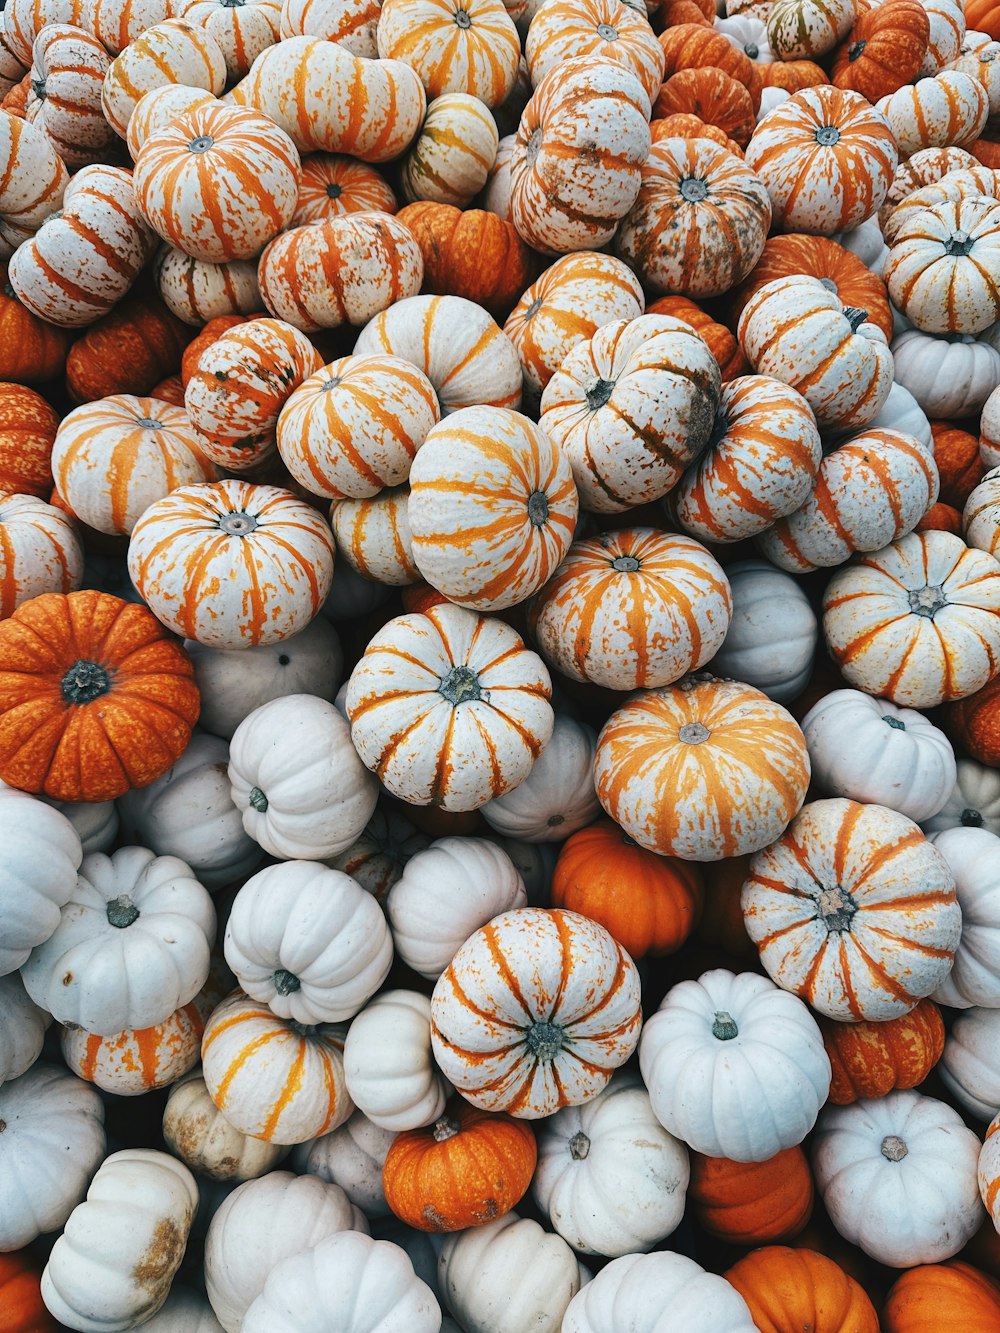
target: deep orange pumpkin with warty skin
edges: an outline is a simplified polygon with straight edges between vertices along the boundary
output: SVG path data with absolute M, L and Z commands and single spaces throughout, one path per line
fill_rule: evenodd
M 742 50 L 730 43 L 723 33 L 699 24 L 683 23 L 668 29 L 660 35 L 659 40 L 665 56 L 664 81 L 682 69 L 717 68 L 730 75 L 745 86 L 750 94 L 755 114 L 759 110 L 762 85 L 758 68 Z
M 654 102 L 653 111 L 655 116 L 664 117 L 679 113 L 694 114 L 708 124 L 717 127 L 743 147 L 748 143 L 755 125 L 755 115 L 751 96 L 746 86 L 724 71 L 710 66 L 679 70 L 664 82 Z
M 770 1246 L 755 1251 L 741 1259 L 725 1273 L 725 1278 L 746 1300 L 756 1328 L 762 1333 L 787 1333 L 791 1330 L 807 1329 L 814 1333 L 879 1333 L 879 1320 L 874 1306 L 862 1287 L 832 1260 L 813 1250 Z
M 873 103 L 915 79 L 919 73 L 927 48 L 930 32 L 930 22 L 927 11 L 918 0 L 889 0 L 884 4 L 866 10 L 859 15 L 846 39 L 835 54 L 831 80 L 838 88 L 856 90 Z
M 52 488 L 51 451 L 60 420 L 59 416 L 40 394 L 18 383 L 0 383 L 0 491 L 25 494 L 47 498 Z
M 168 769 L 184 751 L 199 713 L 200 699 L 190 658 L 147 609 L 93 589 L 66 594 L 45 594 L 23 604 L 0 628 L 0 779 L 14 787 L 68 801 L 102 801 L 114 799 L 131 788 L 148 785 Z
M 429 1232 L 451 1232 L 482 1225 L 507 1214 L 526 1193 L 538 1159 L 534 1131 L 525 1121 L 476 1109 L 460 1098 L 453 1098 L 437 1121 L 427 1127 L 399 1133 L 391 1144 L 383 1166 L 383 1189 L 391 1211 L 414 1229 Z
M 952 1262 L 912 1267 L 898 1279 L 890 1291 L 885 1304 L 882 1327 L 883 1333 L 942 1333 L 946 1329 L 959 1333 L 1000 1333 L 1000 1284 L 966 1263 Z
M 818 1019 L 833 1071 L 829 1099 L 833 1104 L 844 1105 L 858 1100 L 882 1097 L 895 1089 L 908 1089 L 921 1084 L 940 1058 L 944 1048 L 945 1032 L 941 1011 L 932 999 L 924 998 L 908 1013 L 885 1022 L 840 1022 L 822 1017 Z
M 765 1244 L 790 1240 L 802 1231 L 813 1213 L 814 1187 L 808 1162 L 801 1146 L 794 1146 L 763 1162 L 743 1163 L 692 1152 L 689 1196 L 697 1223 L 711 1235 L 734 1245 Z
M 61 1327 L 49 1313 L 42 1299 L 40 1289 L 40 1274 L 24 1251 L 0 1254 L 0 1310 L 3 1316 L 5 1333 L 56 1333 Z

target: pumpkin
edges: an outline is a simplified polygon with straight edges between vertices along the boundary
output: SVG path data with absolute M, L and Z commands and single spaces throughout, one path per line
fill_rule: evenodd
M 201 996 L 177 1010 L 164 1021 L 149 1028 L 128 1029 L 106 1036 L 90 1033 L 75 1027 L 63 1028 L 60 1035 L 60 1048 L 63 1059 L 71 1070 L 82 1079 L 115 1096 L 138 1097 L 150 1091 L 170 1085 L 197 1065 L 206 1012 L 212 1007 Z
M 129 119 L 126 142 L 130 155 L 136 159 L 146 139 L 168 127 L 173 121 L 198 107 L 216 105 L 216 98 L 206 88 L 169 83 L 165 85 L 154 87 L 140 97 Z
M 212 647 L 228 648 L 275 643 L 300 631 L 317 615 L 332 582 L 333 540 L 329 528 L 316 511 L 283 489 L 228 480 L 216 484 L 180 487 L 145 511 L 131 535 L 128 560 L 130 578 L 160 620 L 176 633 Z
M 995 677 L 986 686 L 949 708 L 948 722 L 963 749 L 983 763 L 996 767 L 1000 766 L 1000 714 L 997 709 L 1000 704 L 1000 681 Z
M 930 20 L 930 35 L 928 47 L 920 73 L 925 76 L 934 74 L 958 58 L 966 33 L 966 18 L 961 0 L 923 0 Z
M 761 74 L 759 69 L 747 55 L 732 44 L 724 34 L 713 29 L 686 22 L 669 27 L 660 34 L 659 40 L 665 56 L 664 80 L 668 80 L 680 70 L 706 67 L 717 68 L 730 75 L 746 87 L 750 94 L 754 112 L 759 109 L 761 97 Z
M 83 552 L 73 524 L 63 513 L 34 496 L 0 492 L 0 620 L 9 616 L 28 599 L 46 593 L 65 594 L 80 586 L 83 580 Z
M 847 36 L 855 17 L 855 8 L 851 0 L 774 0 L 767 13 L 767 30 L 770 47 L 778 58 L 784 60 L 795 60 L 820 56 L 830 51 Z
M 577 519 L 578 501 L 569 463 L 550 435 L 519 414 L 497 407 L 469 407 L 432 426 L 411 466 L 407 514 L 413 541 L 413 559 L 424 578 L 453 602 L 480 611 L 503 609 L 523 601 L 546 583 L 570 548 Z
M 632 321 L 643 313 L 645 303 L 641 285 L 625 264 L 612 256 L 584 251 L 558 258 L 525 290 L 503 328 L 518 353 L 526 387 L 540 395 L 569 352 L 580 343 L 589 340 L 598 328 L 618 320 Z
M 286 231 L 269 244 L 260 258 L 258 276 L 263 301 L 270 312 L 306 333 L 347 323 L 361 325 L 396 302 L 419 292 L 423 274 L 422 256 L 413 235 L 392 214 L 354 213 Z
M 1000 559 L 1000 468 L 995 468 L 986 473 L 967 499 L 962 517 L 965 539 L 970 547 L 985 551 Z
M 221 0 L 188 0 L 180 7 L 182 16 L 205 29 L 216 41 L 224 56 L 229 81 L 234 82 L 244 77 L 259 54 L 279 40 L 281 9 L 280 0 L 237 0 L 236 4 Z
M 907 86 L 879 100 L 876 109 L 886 119 L 898 144 L 900 156 L 906 157 L 923 148 L 956 146 L 963 147 L 977 139 L 985 126 L 989 111 L 988 95 L 983 87 L 969 75 L 959 71 L 946 70 Z
M 7 91 L 0 102 L 0 108 L 11 116 L 21 120 L 26 119 L 26 112 L 27 100 L 30 94 L 30 74 L 26 74 Z
M 86 0 L 80 21 L 112 55 L 118 55 L 147 29 L 171 17 L 176 10 L 170 0 L 137 0 L 133 3 L 128 3 L 124 0 Z
M 989 276 L 997 264 L 996 251 L 1000 249 L 1000 201 L 975 196 L 957 202 L 944 202 L 921 210 L 895 230 L 885 268 L 885 281 L 894 304 L 919 328 L 930 332 L 979 333 L 1000 317 L 1000 293 Z
M 860 13 L 834 57 L 832 81 L 837 87 L 856 91 L 874 103 L 916 79 L 927 51 L 930 34 L 930 17 L 919 0 L 892 0 L 887 3 Z
M 944 1053 L 937 1068 L 942 1084 L 953 1101 L 969 1115 L 985 1123 L 994 1117 L 998 1103 L 996 1057 L 996 1010 L 974 1007 L 959 1014 L 952 1025 L 946 1040 Z
M 723 324 L 718 322 L 693 300 L 680 296 L 662 296 L 649 306 L 647 313 L 670 316 L 687 324 L 699 333 L 712 352 L 719 365 L 724 385 L 748 370 L 747 364 L 734 334 Z
M 970 548 L 949 532 L 932 531 L 911 534 L 833 575 L 824 598 L 823 630 L 829 649 L 848 683 L 904 706 L 923 708 L 974 694 L 992 677 L 1000 644 L 1000 567 L 989 554 Z
M 58 328 L 37 317 L 21 303 L 8 279 L 7 263 L 0 263 L 0 374 L 4 387 L 0 396 L 0 403 L 15 397 L 23 402 L 34 401 L 24 386 L 52 379 L 63 372 L 71 337 L 68 330 Z M 15 427 L 6 410 L 0 417 L 0 445 L 8 430 Z M 48 489 L 36 481 L 26 489 L 42 498 L 48 494 Z M 5 470 L 0 470 L 1 483 L 8 486 L 9 480 Z M 3 469 L 10 467 L 9 460 L 4 460 Z M 25 491 L 24 484 L 16 488 Z
M 363 833 L 347 851 L 329 861 L 331 866 L 349 875 L 380 902 L 384 903 L 390 890 L 400 879 L 407 863 L 417 852 L 425 850 L 430 844 L 430 838 L 419 832 L 401 815 L 376 811 Z
M 746 1301 L 757 1329 L 764 1333 L 780 1333 L 800 1322 L 805 1329 L 811 1322 L 817 1333 L 839 1333 L 849 1327 L 853 1333 L 877 1333 L 880 1327 L 876 1309 L 862 1287 L 832 1260 L 810 1249 L 770 1246 L 747 1255 L 726 1271 L 725 1278 Z
M 989 468 L 1000 465 L 1000 395 L 993 389 L 985 400 L 979 426 L 979 449 L 981 461 L 984 467 Z M 990 350 L 994 350 L 991 343 L 986 343 Z M 987 338 L 991 331 L 987 331 Z
M 282 40 L 296 36 L 318 37 L 338 43 L 356 56 L 374 59 L 377 55 L 376 29 L 380 11 L 378 0 L 282 0 L 280 20 L 280 36 Z
M 945 806 L 932 818 L 924 822 L 924 832 L 931 834 L 955 827 L 985 828 L 996 834 L 1000 834 L 1000 776 L 984 765 L 970 759 L 960 758 L 957 763 L 957 780 Z
M 952 172 L 976 167 L 976 159 L 964 149 L 952 146 L 921 148 L 899 163 L 880 213 L 880 223 L 886 221 L 896 205 L 924 186 L 936 183 Z
M 808 1222 L 813 1209 L 814 1189 L 807 1158 L 801 1147 L 797 1145 L 785 1149 L 764 1161 L 747 1163 L 695 1153 L 691 1154 L 691 1178 L 689 1193 L 695 1219 L 709 1235 L 733 1245 L 767 1244 L 790 1240 L 800 1233 Z
M 682 293 L 697 297 L 717 296 L 744 278 L 761 256 L 771 219 L 771 204 L 763 182 L 737 157 L 703 139 L 668 139 L 655 143 L 642 169 L 639 195 L 618 229 L 615 248 L 647 285 L 657 292 Z
M 619 0 L 547 0 L 530 20 L 525 46 L 525 56 L 532 86 L 536 86 L 550 70 L 575 57 L 593 56 L 609 64 L 621 64 L 638 77 L 652 103 L 663 80 L 664 54 L 644 14 Z
M 151 392 L 163 379 L 179 369 L 187 331 L 176 317 L 155 299 L 131 298 L 122 302 L 77 339 L 70 350 L 66 366 L 67 389 L 74 402 L 83 403 L 123 394 L 157 397 Z
M 591 728 L 563 714 L 557 714 L 552 735 L 525 781 L 512 791 L 489 802 L 482 809 L 483 817 L 492 828 L 503 835 L 529 842 L 562 841 L 592 822 L 600 813 L 593 782 L 593 763 L 596 735 Z
M 352 500 L 335 500 L 330 507 L 331 524 L 338 548 L 345 562 L 362 576 L 385 586 L 405 586 L 418 582 L 420 575 L 413 556 L 412 535 L 408 518 L 409 487 L 404 485 L 382 491 L 370 499 Z
M 645 1025 L 639 1047 L 640 1066 L 657 1120 L 696 1151 L 737 1161 L 766 1161 L 780 1151 L 798 1144 L 811 1129 L 829 1090 L 830 1066 L 817 1025 L 802 1002 L 752 972 L 739 975 L 720 969 L 704 973 L 698 980 L 682 981 L 669 990 L 657 1013 Z M 758 1113 L 750 1116 L 746 1108 L 753 1103 Z
M 172 313 L 187 324 L 201 325 L 222 317 L 239 317 L 261 310 L 262 304 L 257 278 L 257 263 L 250 261 L 233 261 L 222 264 L 213 264 L 195 259 L 179 250 L 164 246 L 158 251 L 154 265 L 154 276 L 161 298 Z
M 603 927 L 573 912 L 524 908 L 497 916 L 467 939 L 437 982 L 432 997 L 432 1045 L 435 1059 L 451 1085 L 476 1107 L 534 1120 L 567 1105 L 579 1105 L 597 1095 L 636 1047 L 641 1020 L 639 975 L 633 962 Z
M 941 1012 L 932 999 L 924 997 L 910 1011 L 887 1021 L 840 1022 L 821 1018 L 819 1023 L 833 1071 L 829 1100 L 835 1105 L 846 1105 L 862 1099 L 878 1099 L 897 1089 L 909 1089 L 921 1084 L 940 1059 L 944 1049 L 945 1031 Z
M 794 93 L 809 87 L 819 87 L 829 82 L 827 74 L 821 67 L 811 60 L 794 60 L 786 61 L 778 59 L 769 64 L 757 67 L 759 71 L 759 77 L 765 89 L 772 88 Z
M 912 328 L 899 335 L 891 345 L 897 382 L 907 388 L 929 417 L 965 417 L 977 414 L 990 395 L 1000 376 L 1000 353 L 987 342 L 974 339 L 971 335 L 933 336 Z
M 730 75 L 714 67 L 679 70 L 663 83 L 653 105 L 654 116 L 668 119 L 679 114 L 695 115 L 707 125 L 715 127 L 736 144 L 739 156 L 752 135 L 756 120 L 751 95 L 745 86 Z
M 429 998 L 414 991 L 393 990 L 378 994 L 352 1021 L 344 1047 L 345 1078 L 351 1099 L 376 1124 L 394 1131 L 410 1131 L 439 1122 L 450 1090 L 434 1065 L 431 1054 Z M 435 1124 L 435 1142 L 440 1141 Z
M 706 1271 L 685 1255 L 669 1252 L 645 1255 L 630 1254 L 615 1259 L 574 1297 L 561 1324 L 562 1333 L 612 1333 L 624 1318 L 635 1329 L 651 1329 L 666 1308 L 692 1330 L 716 1330 L 720 1333 L 752 1333 L 756 1326 L 742 1297 L 722 1278 Z
M 48 496 L 52 487 L 50 457 L 52 447 L 61 418 L 40 394 L 18 383 L 1 383 L 0 388 L 0 484 L 4 491 L 43 498 Z
M 638 78 L 625 67 L 592 57 L 579 57 L 557 65 L 539 82 L 521 118 L 511 158 L 510 217 L 523 240 L 546 255 L 598 248 L 611 239 L 621 219 L 633 205 L 640 189 L 641 167 L 650 152 L 650 101 Z
M 989 100 L 990 118 L 995 117 L 1000 111 L 1000 44 L 992 42 L 974 51 L 964 52 L 949 66 L 959 71 L 970 74 L 974 78 L 985 88 Z
M 27 994 L 20 976 L 16 972 L 0 978 L 0 1013 L 3 1019 L 3 1027 L 0 1031 L 0 1085 L 15 1079 L 32 1067 L 41 1053 L 50 1016 L 36 1006 Z
M 42 130 L 5 111 L 0 113 L 0 162 L 4 168 L 0 183 L 0 256 L 6 258 L 24 241 L 28 240 L 62 205 L 68 183 L 68 172 L 54 146 Z
M 50 24 L 66 24 L 78 27 L 84 14 L 82 0 L 11 0 L 8 13 L 5 5 L 3 31 L 3 44 L 7 52 L 25 69 L 30 68 L 33 43 L 42 26 Z
M 403 61 L 417 72 L 430 99 L 446 93 L 469 93 L 490 107 L 501 105 L 514 86 L 520 52 L 517 31 L 500 0 L 383 0 L 377 30 L 378 55 L 383 58 Z
M 0 794 L 0 824 L 8 851 L 4 873 L 0 878 L 0 924 L 3 928 L 0 956 L 0 976 L 16 972 L 27 959 L 32 949 L 46 940 L 59 924 L 61 912 L 75 888 L 77 870 L 83 854 L 80 838 L 71 822 L 60 812 L 15 790 L 4 788 Z
M 697 115 L 687 112 L 675 112 L 669 115 L 651 120 L 650 129 L 652 144 L 668 138 L 707 139 L 726 149 L 732 155 L 741 158 L 743 154 L 741 146 L 715 125 L 708 124 Z M 680 0 L 682 4 L 688 0 Z
M 988 1333 L 1000 1328 L 1000 1289 L 995 1281 L 965 1263 L 955 1262 L 914 1267 L 902 1274 L 890 1290 L 885 1305 L 882 1326 L 886 1333 L 935 1333 L 943 1310 L 948 1310 L 947 1318 L 959 1328 L 964 1321 L 966 1327 Z
M 152 90 L 170 84 L 201 88 L 217 96 L 225 87 L 226 67 L 224 54 L 212 36 L 203 28 L 183 18 L 166 18 L 162 21 L 146 26 L 125 45 L 112 63 L 105 77 L 102 90 L 102 104 L 107 121 L 121 139 L 125 139 L 131 117 L 141 97 Z
M 932 836 L 933 845 L 944 857 L 953 872 L 962 916 L 962 933 L 952 970 L 935 993 L 935 999 L 953 1008 L 993 1007 L 1000 998 L 997 976 L 999 964 L 993 898 L 1000 887 L 996 868 L 1000 854 L 1000 839 L 986 829 L 960 827 L 945 830 Z
M 732 618 L 723 644 L 712 660 L 712 669 L 724 677 L 737 679 L 755 687 L 780 704 L 795 699 L 802 691 L 810 678 L 818 636 L 818 624 L 810 604 L 799 583 L 764 560 L 740 561 L 726 567 L 733 600 Z
M 318 1176 L 322 1180 L 338 1184 L 354 1206 L 360 1222 L 350 1223 L 357 1229 L 363 1229 L 366 1217 L 379 1218 L 390 1213 L 382 1188 L 382 1165 L 395 1134 L 376 1126 L 359 1111 L 355 1112 L 341 1128 L 293 1150 L 292 1162 L 300 1169 Z M 232 1333 L 239 1333 L 238 1323 L 233 1325 Z
M 995 1226 L 995 1216 L 997 1212 L 998 1178 L 1000 1171 L 997 1161 L 997 1152 L 998 1142 L 995 1136 L 1000 1126 L 1000 1117 L 994 1117 L 987 1129 L 984 1143 L 979 1156 L 978 1175 L 980 1194 L 983 1202 Z
M 977 1230 L 983 1218 L 977 1183 L 978 1138 L 952 1106 L 912 1091 L 894 1091 L 879 1100 L 862 1100 L 846 1106 L 828 1105 L 821 1114 L 813 1140 L 813 1165 L 817 1186 L 836 1229 L 845 1239 L 882 1263 L 897 1269 L 940 1260 L 957 1253 Z M 901 1218 L 893 1202 L 908 1196 L 920 1199 L 920 1206 Z
M 313 153 L 302 160 L 296 209 L 291 220 L 293 227 L 323 221 L 354 212 L 375 212 L 396 213 L 398 205 L 392 188 L 376 168 L 347 156 L 328 153 Z
M 25 111 L 27 121 L 43 131 L 67 166 L 77 167 L 98 161 L 115 141 L 114 132 L 105 119 L 101 105 L 101 89 L 111 59 L 101 42 L 80 28 L 61 24 L 49 24 L 37 37 L 32 51 L 31 85 Z
M 974 165 L 969 168 L 951 172 L 939 181 L 915 190 L 892 208 L 883 225 L 884 240 L 892 247 L 899 233 L 909 230 L 908 240 L 913 240 L 912 224 L 918 215 L 926 210 L 936 210 L 940 204 L 961 203 L 973 200 L 981 207 L 994 201 L 996 186 L 995 173 L 985 167 Z M 961 258 L 960 239 L 952 247 L 956 258 Z M 934 230 L 932 218 L 929 239 L 933 239 Z M 907 319 L 900 311 L 896 319 Z M 972 215 L 970 226 L 975 221 Z
M 961 510 L 982 475 L 978 440 L 974 434 L 952 426 L 946 422 L 932 422 L 933 450 L 940 481 L 940 500 Z
M 150 1322 L 148 1333 L 221 1333 L 221 1326 L 216 1319 L 206 1298 L 193 1289 L 175 1283 L 167 1300 Z
M 0 1255 L 0 1298 L 9 1326 L 9 1333 L 57 1333 L 58 1326 L 45 1307 L 40 1294 L 40 1271 L 35 1268 L 29 1256 L 21 1253 Z

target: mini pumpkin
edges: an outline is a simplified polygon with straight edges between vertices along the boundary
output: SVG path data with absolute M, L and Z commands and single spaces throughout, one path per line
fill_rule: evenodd
M 853 1333 L 878 1333 L 880 1326 L 875 1307 L 859 1283 L 830 1259 L 814 1250 L 771 1246 L 753 1251 L 725 1272 L 726 1280 L 741 1294 L 748 1305 L 756 1327 L 763 1333 L 778 1333 L 801 1322 L 805 1328 L 811 1321 L 816 1333 L 839 1333 L 849 1327 Z
M 22 604 L 33 597 L 47 593 L 68 594 L 83 582 L 83 552 L 72 521 L 62 512 L 34 496 L 0 492 L 0 621 L 9 616 Z
M 383 0 L 377 28 L 378 56 L 404 62 L 417 72 L 430 98 L 454 92 L 471 94 L 491 108 L 505 101 L 514 86 L 520 52 L 518 34 L 501 0 Z
M 859 14 L 844 41 L 835 54 L 832 81 L 838 87 L 859 92 L 873 104 L 915 79 L 920 71 L 926 53 L 930 35 L 930 21 L 927 10 L 918 0 L 893 0 Z
M 909 1012 L 885 1021 L 844 1022 L 821 1018 L 820 1026 L 833 1071 L 829 1100 L 832 1104 L 843 1105 L 863 1099 L 879 1098 L 896 1089 L 907 1089 L 921 1084 L 940 1059 L 944 1049 L 945 1029 L 941 1011 L 931 998 L 923 998 Z
M 691 1158 L 691 1180 L 689 1193 L 697 1223 L 709 1234 L 727 1243 L 741 1246 L 769 1244 L 791 1240 L 805 1228 L 813 1211 L 814 1189 L 808 1161 L 802 1148 L 796 1145 L 781 1151 L 765 1161 L 748 1163 L 694 1153 Z

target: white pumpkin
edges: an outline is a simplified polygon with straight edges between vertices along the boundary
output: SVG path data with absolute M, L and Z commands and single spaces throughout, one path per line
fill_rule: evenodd
M 1000 380 L 1000 352 L 983 338 L 978 340 L 969 335 L 936 335 L 909 328 L 895 337 L 891 345 L 895 380 L 909 391 L 930 419 L 959 419 L 976 415 Z
M 591 727 L 557 712 L 552 734 L 525 780 L 519 786 L 481 807 L 481 813 L 488 824 L 499 833 L 528 842 L 561 842 L 600 816 L 601 810 L 594 787 L 593 768 L 597 736 Z
M 66 816 L 76 831 L 81 841 L 84 856 L 96 852 L 106 852 L 111 848 L 119 832 L 120 822 L 116 801 L 92 802 L 62 802 L 49 797 L 41 796 L 39 798 Z
M 200 1071 L 194 1070 L 172 1085 L 163 1114 L 162 1130 L 167 1147 L 192 1170 L 220 1181 L 242 1182 L 257 1178 L 272 1170 L 290 1152 L 288 1148 L 244 1135 L 228 1122 L 212 1101 Z
M 992 469 L 985 474 L 969 496 L 964 507 L 962 520 L 965 539 L 969 545 L 988 552 L 1000 560 L 1000 467 Z
M 565 1107 L 539 1123 L 538 1161 L 531 1185 L 532 1198 L 555 1230 L 578 1252 L 612 1257 L 648 1250 L 675 1230 L 683 1217 L 690 1170 L 687 1149 L 656 1120 L 648 1094 L 636 1075 L 619 1072 L 599 1095 L 582 1106 Z
M 930 839 L 946 860 L 954 875 L 962 920 L 962 933 L 951 972 L 932 997 L 939 1003 L 961 1009 L 974 1007 L 1000 1008 L 1000 837 L 982 828 L 956 827 L 936 834 Z
M 215 939 L 216 917 L 211 898 L 183 861 L 173 857 L 158 857 L 146 848 L 126 847 L 109 856 L 99 853 L 84 859 L 72 898 L 63 911 L 60 924 L 46 943 L 35 948 L 21 973 L 30 996 L 61 1022 L 74 1024 L 90 1032 L 109 1036 L 128 1028 L 147 1028 L 165 1021 L 175 1010 L 192 1000 L 208 979 L 210 948 Z
M 240 723 L 231 739 L 229 771 L 233 800 L 242 812 L 245 831 L 267 851 L 280 858 L 324 859 L 344 851 L 358 839 L 375 809 L 379 783 L 360 760 L 351 740 L 351 728 L 330 701 L 306 694 L 292 694 L 261 705 Z
M 430 845 L 431 837 L 417 831 L 409 821 L 394 811 L 376 810 L 361 835 L 347 850 L 328 860 L 330 866 L 351 876 L 366 891 L 382 902 L 391 888 L 400 878 L 409 859 Z
M 980 1141 L 951 1106 L 913 1091 L 893 1091 L 883 1098 L 825 1107 L 813 1138 L 812 1159 L 816 1183 L 828 1213 L 839 1234 L 881 1263 L 900 1268 L 939 1262 L 957 1253 L 973 1236 L 985 1218 L 976 1180 Z
M 390 931 L 377 901 L 346 874 L 311 861 L 290 861 L 264 868 L 240 887 L 232 906 L 224 940 L 225 959 L 248 995 L 267 1004 L 278 1016 L 303 1024 L 334 1023 L 353 1017 L 380 987 L 391 966 L 393 952 Z
M 222 1326 L 215 1317 L 206 1298 L 190 1288 L 182 1288 L 175 1283 L 166 1302 L 152 1319 L 145 1322 L 142 1326 L 149 1333 L 224 1333 Z
M 121 1150 L 105 1159 L 93 1180 L 85 1200 L 75 1208 L 53 1248 L 40 1280 L 44 1304 L 56 1318 L 82 1333 L 110 1333 L 135 1328 L 161 1308 L 169 1293 L 171 1282 L 183 1258 L 188 1235 L 198 1204 L 198 1191 L 192 1173 L 171 1155 L 150 1149 L 136 1148 Z
M 443 1245 L 443 1234 L 420 1231 L 407 1225 L 394 1216 L 376 1219 L 372 1226 L 372 1234 L 375 1239 L 391 1241 L 405 1251 L 418 1277 L 427 1284 L 440 1302 L 437 1270 L 439 1253 Z
M 745 1162 L 764 1161 L 801 1142 L 812 1128 L 829 1092 L 831 1069 L 818 1025 L 804 1002 L 758 974 L 713 970 L 673 986 L 644 1028 L 639 1047 L 640 1067 L 656 1117 L 665 1128 L 700 1153 Z
M 104 1104 L 96 1089 L 60 1067 L 36 1062 L 26 1073 L 0 1086 L 0 1120 L 5 1126 L 0 1138 L 0 1252 L 19 1250 L 42 1234 L 60 1230 L 77 1204 L 83 1199 L 92 1178 L 105 1155 Z
M 626 1328 L 632 1333 L 657 1333 L 666 1326 L 690 1333 L 754 1333 L 758 1329 L 742 1296 L 722 1277 L 708 1272 L 685 1255 L 668 1252 L 655 1254 L 622 1256 L 608 1265 L 571 1302 L 561 1327 L 561 1333 L 619 1333 Z M 669 1325 L 663 1323 L 665 1314 Z
M 492 842 L 472 837 L 444 837 L 410 859 L 385 903 L 397 954 L 410 968 L 432 981 L 443 972 L 467 938 L 497 915 L 528 904 L 524 883 L 508 855 Z
M 383 1216 L 390 1212 L 382 1187 L 382 1168 L 395 1133 L 377 1126 L 360 1111 L 356 1111 L 343 1126 L 294 1150 L 292 1162 L 296 1169 L 340 1186 L 353 1204 L 367 1216 L 373 1218 Z
M 970 759 L 959 759 L 957 765 L 957 779 L 946 803 L 936 815 L 922 823 L 923 831 L 929 835 L 956 827 L 983 828 L 1000 836 L 1000 772 Z
M 953 1100 L 972 1116 L 984 1122 L 990 1121 L 1000 1110 L 1000 1009 L 978 1007 L 967 1009 L 956 1018 L 948 1034 L 941 1060 L 936 1067 L 940 1079 Z
M 17 1078 L 31 1068 L 42 1052 L 46 1030 L 52 1017 L 36 1006 L 28 995 L 19 974 L 13 973 L 0 978 L 0 1085 Z
M 378 995 L 353 1019 L 345 1042 L 344 1067 L 348 1091 L 356 1106 L 377 1126 L 399 1132 L 432 1124 L 441 1114 L 452 1089 L 434 1063 L 431 1048 L 430 998 L 415 991 L 391 990 Z
M 948 738 L 918 711 L 900 707 L 857 690 L 843 689 L 827 694 L 804 716 L 802 727 L 810 757 L 813 783 L 824 796 L 843 796 L 864 803 L 885 806 L 917 822 L 932 817 L 944 806 L 954 786 L 957 771 L 954 752 Z
M 764 560 L 735 562 L 726 569 L 733 597 L 733 612 L 725 640 L 709 666 L 712 674 L 741 681 L 761 690 L 776 702 L 783 703 L 801 693 L 809 681 L 819 635 L 818 621 L 808 598 L 797 580 Z
M 61 909 L 68 903 L 76 885 L 77 871 L 84 856 L 81 841 L 71 822 L 59 811 L 15 789 L 0 788 L 0 845 L 4 849 L 0 865 L 0 975 L 8 975 L 26 962 L 32 949 L 46 941 L 60 923 Z
M 209 648 L 193 640 L 186 640 L 184 646 L 192 660 L 201 697 L 200 727 L 214 735 L 230 739 L 243 720 L 256 709 L 273 700 L 291 695 L 313 695 L 325 700 L 332 700 L 340 682 L 343 664 L 343 655 L 336 630 L 324 617 L 318 617 L 301 632 L 278 643 L 237 650 Z

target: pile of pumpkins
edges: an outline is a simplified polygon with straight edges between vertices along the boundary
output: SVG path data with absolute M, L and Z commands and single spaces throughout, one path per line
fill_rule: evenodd
M 990 0 L 567 0 L 8 0 L 0 19 L 0 1319 L 6 1333 L 820 1333 L 1000 1333 L 1000 5 Z

